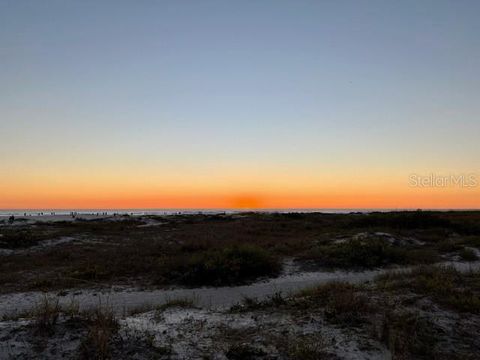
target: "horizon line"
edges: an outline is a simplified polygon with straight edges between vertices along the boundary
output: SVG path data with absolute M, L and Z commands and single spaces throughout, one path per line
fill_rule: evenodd
M 357 210 L 377 210 L 406 211 L 414 211 L 418 210 L 425 211 L 450 211 L 480 211 L 480 207 L 476 208 L 444 207 L 410 207 L 406 208 L 400 207 L 352 207 L 324 207 L 277 207 L 253 208 L 227 207 L 223 208 L 217 207 L 201 207 L 167 208 L 144 208 L 140 207 L 124 208 L 107 207 L 103 208 L 92 208 L 82 207 L 80 208 L 0 208 L 0 211 L 51 211 L 70 211 L 74 210 L 79 211 L 95 211 L 100 210 L 109 211 L 113 210 L 124 211 L 128 210 L 159 211 L 178 211 L 182 210 L 195 211 L 200 211 L 204 210 L 211 211 L 264 211 L 287 210 Z

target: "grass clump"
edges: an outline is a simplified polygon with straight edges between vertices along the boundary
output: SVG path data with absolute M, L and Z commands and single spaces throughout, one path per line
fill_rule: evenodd
M 432 264 L 440 261 L 441 257 L 439 256 L 438 252 L 433 249 L 429 248 L 420 248 L 416 249 L 406 250 L 406 255 L 404 260 L 404 264 L 412 264 L 417 265 L 428 264 Z M 402 264 L 400 261 L 398 264 Z
M 324 307 L 325 318 L 330 321 L 351 325 L 356 325 L 360 323 L 364 315 L 368 313 L 372 310 L 367 297 L 360 293 L 359 289 L 352 284 L 341 282 L 331 282 L 320 286 L 302 291 L 297 296 L 297 301 L 300 306 L 313 307 Z
M 111 342 L 112 336 L 119 330 L 119 324 L 117 319 L 114 314 L 112 309 L 107 306 L 98 305 L 98 307 L 89 313 L 85 314 L 88 325 L 88 332 L 87 336 L 83 341 L 80 348 L 80 352 L 81 358 L 88 359 L 106 359 L 110 358 L 111 352 Z
M 474 272 L 463 274 L 452 267 L 436 266 L 423 266 L 408 272 L 394 272 L 381 275 L 376 280 L 377 286 L 381 289 L 396 291 L 409 290 L 417 294 L 421 294 L 429 296 L 433 300 L 440 304 L 461 312 L 480 313 L 480 295 L 478 292 L 478 284 L 480 281 L 480 272 Z
M 474 247 L 479 248 L 480 248 L 480 236 L 468 236 L 464 238 L 466 244 L 467 244 Z
M 464 248 L 459 251 L 459 255 L 463 261 L 474 261 L 478 260 L 478 257 L 476 253 L 473 249 L 469 248 Z
M 269 254 L 266 250 L 250 245 L 237 245 L 239 246 L 229 247 L 219 250 L 211 250 L 199 254 L 195 254 L 186 259 L 184 263 L 169 264 L 168 266 L 172 268 L 169 275 L 180 282 L 190 286 L 206 285 L 221 286 L 238 284 L 257 279 L 258 277 L 277 274 L 280 270 L 280 264 L 276 258 Z
M 332 357 L 326 350 L 327 345 L 325 341 L 318 336 L 306 336 L 304 337 L 300 337 L 293 339 L 289 339 L 287 347 L 287 355 L 288 359 L 295 360 L 314 360 L 331 359 Z
M 406 229 L 419 229 L 442 228 L 448 228 L 452 226 L 452 221 L 441 216 L 438 213 L 422 211 L 409 211 L 407 212 L 376 213 L 367 214 L 356 219 L 351 224 L 357 227 L 381 228 Z
M 366 239 L 353 239 L 344 243 L 324 245 L 317 249 L 315 256 L 321 263 L 327 266 L 346 268 L 370 268 L 384 265 L 392 263 L 405 263 L 407 258 L 407 250 L 402 248 L 395 247 L 381 239 L 375 238 L 368 238 Z
M 34 233 L 29 229 L 13 229 L 3 229 L 3 235 L 0 239 L 0 248 L 14 249 L 27 248 L 33 246 L 38 245 L 39 241 L 43 240 L 45 238 Z
M 227 350 L 225 354 L 228 360 L 248 360 L 253 359 L 262 358 L 267 354 L 263 350 L 259 349 L 248 344 L 234 344 Z
M 383 316 L 382 328 L 379 335 L 381 340 L 386 344 L 392 355 L 392 359 L 408 359 L 412 358 L 419 359 L 430 359 L 434 353 L 436 344 L 436 339 L 434 333 L 434 325 L 428 320 L 420 317 L 417 313 L 409 312 L 397 312 L 389 311 Z
M 165 303 L 160 305 L 154 305 L 147 303 L 141 305 L 130 309 L 128 311 L 124 310 L 124 315 L 132 316 L 152 311 L 162 312 L 170 308 L 196 308 L 196 298 L 184 298 L 177 298 L 169 300 Z
M 277 292 L 263 300 L 258 300 L 257 298 L 249 297 L 244 297 L 240 303 L 233 305 L 230 309 L 231 312 L 243 312 L 259 310 L 267 308 L 278 308 L 282 306 L 286 306 L 291 305 L 292 300 L 284 297 L 281 292 Z
M 447 253 L 457 251 L 461 249 L 461 245 L 457 242 L 451 239 L 443 239 L 439 241 L 438 241 L 436 245 L 436 247 L 439 251 L 443 253 Z
M 48 335 L 54 333 L 57 322 L 62 310 L 59 304 L 59 300 L 45 296 L 37 305 L 33 310 L 32 314 L 34 319 L 35 328 L 38 333 Z
M 163 311 L 170 308 L 194 308 L 195 306 L 195 299 L 191 298 L 175 298 L 177 299 L 172 299 L 163 304 L 159 306 L 158 306 L 156 310 L 161 311 Z

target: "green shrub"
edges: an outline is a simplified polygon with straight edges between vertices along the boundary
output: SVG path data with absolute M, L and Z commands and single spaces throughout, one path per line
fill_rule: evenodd
M 466 261 L 474 261 L 478 260 L 478 257 L 474 250 L 470 248 L 462 248 L 464 249 L 460 250 L 459 254 L 462 259 Z
M 44 239 L 40 235 L 33 234 L 31 230 L 25 230 L 14 230 L 5 232 L 1 238 L 0 237 L 1 242 L 0 243 L 2 248 L 14 249 L 31 247 L 37 245 L 39 241 Z
M 446 239 L 439 241 L 436 245 L 436 247 L 440 252 L 444 253 L 453 252 L 459 250 L 461 246 L 457 243 L 454 241 L 450 239 Z
M 440 261 L 441 259 L 438 252 L 432 249 L 424 248 L 416 249 L 407 250 L 405 254 L 405 263 L 410 264 L 432 264 Z
M 381 239 L 373 238 L 362 240 L 351 240 L 347 242 L 339 244 L 324 245 L 317 249 L 316 256 L 323 265 L 337 267 L 351 267 L 370 268 L 392 263 L 404 263 L 407 258 L 407 250 L 393 246 Z
M 194 254 L 181 263 L 178 260 L 174 263 L 166 263 L 167 272 L 172 279 L 184 284 L 192 286 L 204 285 L 223 286 L 244 283 L 250 280 L 254 280 L 258 277 L 277 274 L 280 269 L 280 265 L 277 259 L 272 256 L 266 251 L 260 248 L 249 245 L 241 245 L 218 250 L 212 250 L 198 254 Z

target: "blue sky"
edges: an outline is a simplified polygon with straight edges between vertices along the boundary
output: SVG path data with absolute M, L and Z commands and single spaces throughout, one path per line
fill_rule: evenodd
M 476 172 L 480 157 L 478 142 L 480 131 L 480 1 L 87 1 L 0 1 L 0 171 L 13 182 L 24 176 L 39 180 L 68 178 L 68 174 L 91 176 L 96 171 L 121 176 L 130 171 L 158 180 L 171 176 L 219 183 L 224 175 L 234 177 L 237 171 L 264 175 L 245 180 L 240 186 L 270 186 L 280 174 L 295 173 L 300 178 L 320 179 L 338 173 L 338 177 L 357 176 L 364 171 L 404 180 L 410 172 Z

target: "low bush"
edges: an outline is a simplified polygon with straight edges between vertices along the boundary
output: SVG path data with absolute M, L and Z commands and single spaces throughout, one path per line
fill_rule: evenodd
M 269 254 L 266 250 L 250 245 L 238 245 L 240 246 L 229 247 L 219 250 L 212 250 L 198 254 L 194 254 L 184 260 L 181 264 L 178 259 L 173 263 L 166 263 L 165 271 L 171 279 L 190 286 L 206 285 L 219 286 L 238 284 L 257 279 L 258 277 L 277 274 L 280 270 L 280 264 L 276 258 Z
M 43 240 L 43 237 L 32 233 L 32 231 L 23 229 L 19 230 L 13 230 L 5 231 L 2 237 L 0 237 L 0 248 L 15 249 L 23 248 L 27 248 L 33 246 L 38 245 L 39 241 Z
M 437 213 L 421 211 L 412 211 L 410 212 L 375 213 L 373 213 L 364 215 L 355 219 L 351 224 L 355 227 L 386 228 L 390 228 L 402 230 L 413 229 L 447 228 L 451 227 L 452 225 L 451 221 L 440 216 Z
M 466 261 L 474 261 L 478 260 L 478 257 L 476 253 L 473 249 L 469 248 L 464 248 L 459 251 L 459 255 L 461 258 L 462 259 Z
M 351 240 L 345 243 L 325 245 L 319 247 L 313 256 L 317 258 L 323 265 L 335 267 L 350 268 L 354 267 L 361 268 L 370 268 L 384 265 L 392 263 L 405 263 L 408 256 L 407 249 L 395 247 L 381 239 L 373 238 L 362 240 Z
M 461 247 L 461 245 L 454 241 L 450 239 L 445 239 L 438 242 L 437 241 L 436 247 L 440 252 L 444 253 L 453 252 L 459 250 Z
M 432 264 L 441 261 L 441 257 L 436 250 L 429 248 L 419 248 L 415 249 L 405 250 L 405 258 L 403 259 L 403 263 L 408 264 L 419 264 L 417 265 L 426 264 Z M 402 264 L 402 260 L 397 263 Z

